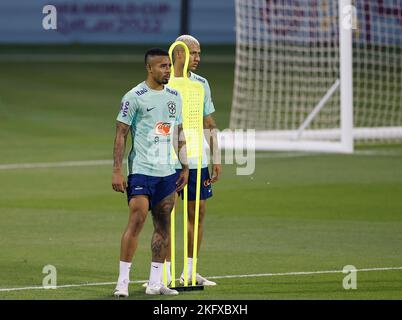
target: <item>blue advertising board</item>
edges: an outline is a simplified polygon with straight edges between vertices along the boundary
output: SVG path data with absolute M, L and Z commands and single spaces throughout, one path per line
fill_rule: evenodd
M 54 0 L 50 1 L 44 0 L 19 1 L 11 0 L 1 0 L 0 5 L 0 43 L 169 43 L 179 35 L 180 29 L 180 16 L 181 0 Z M 234 0 L 216 1 L 212 0 L 194 1 L 190 2 L 190 33 L 199 37 L 203 43 L 235 43 L 235 23 Z M 56 29 L 50 28 L 53 18 L 57 20 Z M 52 5 L 57 15 L 51 10 L 45 5 Z M 49 27 L 47 30 L 44 25 Z

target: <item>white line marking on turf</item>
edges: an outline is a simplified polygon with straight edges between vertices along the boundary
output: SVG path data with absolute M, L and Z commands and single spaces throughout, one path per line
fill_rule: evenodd
M 268 153 L 256 153 L 255 158 L 268 159 L 278 159 L 293 158 L 306 157 L 322 155 L 322 153 L 317 153 L 319 152 L 314 153 L 300 152 L 289 152 L 285 153 L 281 152 L 279 153 L 275 152 L 272 152 Z
M 206 278 L 213 279 L 222 279 L 237 278 L 260 277 L 267 277 L 282 276 L 305 275 L 321 274 L 338 273 L 343 273 L 343 270 L 329 270 L 327 271 L 320 271 L 302 272 L 298 272 L 276 273 L 254 274 L 243 275 L 239 275 L 217 276 L 212 276 Z M 402 270 L 402 267 L 386 267 L 382 268 L 372 268 L 356 269 L 357 272 L 384 271 L 397 270 Z
M 95 166 L 110 165 L 114 162 L 111 160 L 85 160 L 83 161 L 64 161 L 60 162 L 28 163 L 20 163 L 0 164 L 0 170 L 24 169 L 47 168 L 69 167 L 90 166 Z M 322 155 L 326 153 L 313 152 L 315 153 L 303 152 L 268 152 L 266 153 L 256 153 L 255 157 L 262 159 L 280 159 L 289 158 L 310 157 Z M 373 151 L 369 150 L 358 150 L 352 155 L 363 156 L 393 156 L 402 157 L 402 152 L 397 151 L 393 150 Z M 126 163 L 126 159 L 122 162 Z
M 110 160 L 85 160 L 83 161 L 64 161 L 60 162 L 26 163 L 20 163 L 0 164 L 0 170 L 26 169 L 49 168 L 73 167 L 88 166 L 93 166 L 112 165 L 114 161 Z M 257 154 L 255 158 L 286 158 L 299 157 L 312 156 L 316 154 L 296 153 L 282 153 L 280 154 Z M 128 160 L 124 160 L 123 163 L 126 164 Z
M 378 150 L 355 150 L 353 154 L 353 155 L 366 156 L 402 156 L 402 151 L 399 149 L 382 149 Z
M 55 162 L 33 163 L 22 163 L 0 164 L 0 170 L 24 169 L 47 168 L 69 167 L 90 166 L 95 166 L 110 165 L 114 162 L 111 160 L 85 160 L 83 161 L 69 161 Z M 256 153 L 255 157 L 261 159 L 280 159 L 291 158 L 310 157 L 322 155 L 326 153 L 313 152 L 315 153 L 303 152 L 268 152 L 266 153 Z M 391 150 L 374 151 L 370 150 L 358 150 L 352 155 L 365 156 L 402 156 L 402 152 Z M 122 162 L 126 163 L 126 159 Z
M 0 164 L 0 170 L 26 169 L 49 168 L 73 167 L 88 166 L 93 166 L 112 165 L 114 161 L 110 160 L 85 160 L 83 161 L 64 161 L 60 162 L 26 163 L 20 163 Z M 311 156 L 315 154 L 297 153 L 292 153 L 286 154 L 280 153 L 282 154 L 257 154 L 255 158 L 287 158 L 298 157 Z M 128 160 L 124 160 L 123 163 L 126 164 Z
M 320 274 L 339 273 L 343 273 L 343 270 L 326 270 L 322 271 L 298 272 L 271 273 L 255 274 L 236 275 L 216 276 L 207 276 L 207 278 L 212 279 L 220 279 L 241 278 L 264 277 L 286 276 L 309 275 Z M 117 282 L 100 282 L 98 283 L 88 283 L 76 284 L 64 285 L 56 286 L 55 289 L 66 288 L 78 287 L 95 286 L 102 286 L 113 285 Z M 383 267 L 379 268 L 365 268 L 355 270 L 358 272 L 387 271 L 394 270 L 402 270 L 402 267 Z M 31 287 L 9 288 L 0 288 L 0 292 L 22 291 L 25 290 L 46 289 L 42 286 L 29 286 Z M 141 284 L 146 282 L 149 280 L 140 280 L 136 281 L 130 281 L 131 284 Z
M 0 164 L 0 170 L 22 169 L 43 168 L 69 167 L 84 166 L 112 165 L 113 164 L 113 160 L 89 160 L 87 161 L 67 161 L 59 162 L 37 163 L 27 163 L 5 164 Z
M 307 157 L 329 155 L 338 155 L 342 156 L 342 154 L 330 154 L 322 152 L 307 152 L 303 151 L 297 152 L 278 152 L 273 151 L 269 152 L 261 153 L 263 152 L 256 153 L 256 158 L 270 158 L 274 159 L 276 158 L 280 159 L 285 158 L 290 158 Z M 349 154 L 343 155 L 348 157 L 352 156 L 356 156 L 379 157 L 402 157 L 402 150 L 398 149 L 397 150 L 393 149 L 386 149 L 382 150 L 355 150 L 353 154 Z

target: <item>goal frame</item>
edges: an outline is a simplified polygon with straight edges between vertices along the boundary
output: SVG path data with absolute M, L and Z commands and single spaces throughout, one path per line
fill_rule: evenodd
M 255 132 L 255 149 L 266 151 L 306 151 L 336 153 L 353 153 L 355 139 L 398 139 L 402 138 L 402 127 L 362 127 L 354 128 L 353 109 L 353 30 L 355 10 L 352 4 L 352 0 L 338 0 L 339 55 L 339 77 L 317 104 L 310 114 L 306 117 L 298 129 L 290 130 L 267 130 Z M 340 108 L 340 124 L 339 128 L 333 129 L 308 129 L 309 125 L 322 108 L 325 108 L 325 104 L 337 90 L 339 90 Z M 239 50 L 240 38 L 237 34 L 237 46 L 236 50 Z M 225 137 L 224 131 L 221 136 Z M 237 13 L 240 8 L 236 8 Z

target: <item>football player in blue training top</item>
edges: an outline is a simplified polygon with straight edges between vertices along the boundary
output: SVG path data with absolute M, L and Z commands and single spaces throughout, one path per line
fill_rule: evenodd
M 177 295 L 178 291 L 165 287 L 162 283 L 162 276 L 163 264 L 166 258 L 170 236 L 170 216 L 175 200 L 175 193 L 181 190 L 187 184 L 189 172 L 185 149 L 185 141 L 182 129 L 181 118 L 182 103 L 180 95 L 177 91 L 166 86 L 169 80 L 171 63 L 168 54 L 165 50 L 155 48 L 147 51 L 145 55 L 145 62 L 147 73 L 146 80 L 139 84 L 124 95 L 117 119 L 114 147 L 114 160 L 112 182 L 113 189 L 118 192 L 127 192 L 129 211 L 128 223 L 121 239 L 119 275 L 114 295 L 118 297 L 128 297 L 129 274 L 133 257 L 137 247 L 139 235 L 143 227 L 148 211 L 151 210 L 154 228 L 151 244 L 152 254 L 149 283 L 146 289 L 146 294 Z M 133 144 L 128 155 L 128 172 L 127 183 L 123 175 L 122 164 L 127 136 L 130 131 Z M 172 143 L 182 165 L 182 170 L 179 177 L 175 170 L 175 163 L 172 159 L 170 152 Z

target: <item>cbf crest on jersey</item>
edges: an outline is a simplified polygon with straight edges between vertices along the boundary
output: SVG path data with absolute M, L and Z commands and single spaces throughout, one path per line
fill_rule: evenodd
M 170 100 L 167 104 L 170 116 L 169 114 L 170 119 L 171 118 L 175 118 L 176 116 L 176 106 L 175 102 L 171 101 Z

